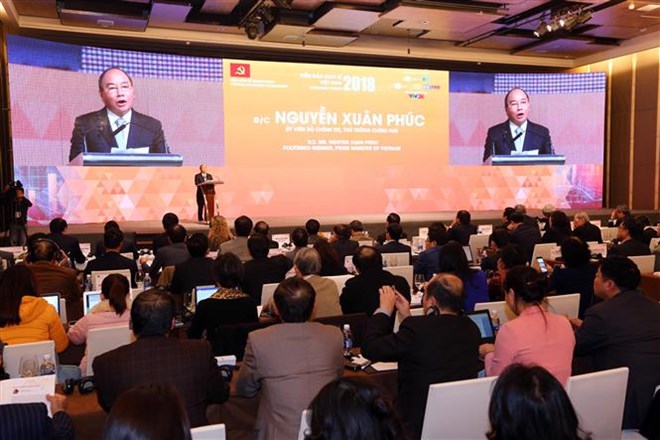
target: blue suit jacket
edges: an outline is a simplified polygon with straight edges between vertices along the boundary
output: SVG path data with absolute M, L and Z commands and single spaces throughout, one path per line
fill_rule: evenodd
M 516 149 L 514 144 L 508 120 L 503 123 L 495 125 L 488 130 L 487 136 L 484 147 L 483 161 L 485 161 L 494 153 L 496 155 L 509 155 Z M 523 151 L 539 150 L 539 154 L 554 154 L 552 143 L 549 131 L 546 127 L 532 122 L 528 120 L 527 129 L 525 133 L 525 139 L 523 147 Z
M 107 110 L 104 108 L 100 110 L 79 116 L 75 120 L 71 141 L 71 146 L 69 158 L 70 161 L 83 152 L 110 153 L 112 148 L 118 148 L 116 140 L 112 134 L 113 130 L 107 115 Z M 133 110 L 129 127 L 127 143 L 127 148 L 138 148 L 149 147 L 149 153 L 167 153 L 164 134 L 161 123 L 156 119 Z

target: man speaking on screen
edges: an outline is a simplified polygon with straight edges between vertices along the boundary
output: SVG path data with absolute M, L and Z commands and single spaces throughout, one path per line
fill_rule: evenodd
M 522 88 L 513 88 L 506 94 L 504 102 L 508 120 L 489 128 L 484 147 L 483 161 L 485 162 L 491 155 L 533 155 L 554 154 L 549 130 L 544 126 L 531 122 L 528 118 L 530 107 L 530 100 L 528 95 Z
M 112 67 L 105 70 L 98 79 L 100 97 L 105 106 L 103 109 L 76 117 L 71 140 L 70 161 L 82 153 L 121 153 L 125 154 L 148 153 L 166 153 L 166 143 L 161 123 L 156 119 L 138 112 L 132 109 L 135 97 L 135 93 L 132 80 L 128 74 L 120 68 Z

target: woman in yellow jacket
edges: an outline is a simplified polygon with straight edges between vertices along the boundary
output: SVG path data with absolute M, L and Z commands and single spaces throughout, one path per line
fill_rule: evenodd
M 5 271 L 0 279 L 0 340 L 9 345 L 53 340 L 55 344 L 55 352 L 60 353 L 68 347 L 69 342 L 57 311 L 45 300 L 36 293 L 36 283 L 31 271 L 25 265 L 17 265 Z

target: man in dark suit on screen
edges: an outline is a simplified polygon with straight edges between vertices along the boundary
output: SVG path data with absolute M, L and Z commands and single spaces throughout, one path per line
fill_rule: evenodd
M 504 105 L 508 120 L 489 128 L 484 147 L 483 161 L 485 162 L 491 155 L 513 155 L 518 154 L 535 155 L 554 154 L 549 130 L 543 126 L 529 121 L 530 100 L 528 95 L 523 89 L 513 88 L 505 96 Z
M 156 119 L 138 112 L 132 109 L 135 97 L 133 82 L 129 75 L 118 67 L 111 67 L 103 72 L 99 78 L 99 93 L 105 107 L 100 110 L 82 115 L 76 118 L 72 135 L 69 159 L 71 161 L 83 152 L 102 153 L 130 153 L 132 149 L 143 149 L 149 153 L 167 153 L 165 138 L 161 123 Z

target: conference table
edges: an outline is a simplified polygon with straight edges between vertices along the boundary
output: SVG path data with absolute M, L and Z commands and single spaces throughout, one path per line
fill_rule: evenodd
M 647 296 L 656 301 L 660 301 L 660 275 L 655 275 L 652 273 L 646 273 L 641 276 L 640 288 Z

